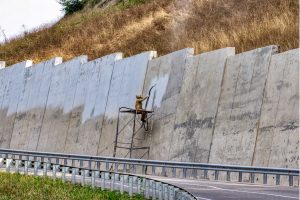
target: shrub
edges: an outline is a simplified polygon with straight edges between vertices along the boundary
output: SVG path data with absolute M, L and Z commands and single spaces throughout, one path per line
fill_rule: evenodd
M 87 1 L 81 0 L 59 0 L 58 2 L 63 6 L 63 10 L 64 10 L 66 15 L 69 15 L 73 13 L 83 9 L 85 5 L 85 2 Z

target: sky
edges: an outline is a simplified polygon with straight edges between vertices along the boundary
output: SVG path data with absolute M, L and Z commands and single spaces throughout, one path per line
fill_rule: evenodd
M 57 0 L 0 0 L 0 42 L 4 42 L 3 30 L 7 38 L 10 38 L 20 34 L 24 33 L 25 29 L 27 31 L 38 27 L 44 24 L 54 23 L 63 16 L 63 12 L 61 11 L 61 7 Z

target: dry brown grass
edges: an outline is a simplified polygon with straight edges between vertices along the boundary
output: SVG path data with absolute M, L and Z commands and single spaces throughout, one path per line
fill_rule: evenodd
M 45 28 L 34 32 L 23 38 L 15 39 L 0 48 L 0 60 L 5 60 L 10 64 L 29 59 L 37 62 L 56 56 L 62 56 L 65 60 L 83 54 L 88 55 L 91 60 L 117 51 L 130 55 L 136 54 L 146 50 L 158 50 L 159 56 L 186 47 L 194 47 L 197 53 L 234 45 L 238 53 L 244 51 L 272 44 L 280 45 L 282 51 L 299 47 L 299 5 L 298 0 L 175 0 L 149 0 L 146 4 L 136 6 L 123 10 L 112 9 L 104 11 L 97 9 L 88 10 L 65 18 L 51 28 Z

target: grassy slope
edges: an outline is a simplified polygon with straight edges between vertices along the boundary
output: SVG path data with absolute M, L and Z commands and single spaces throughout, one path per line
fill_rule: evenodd
M 93 189 L 89 187 L 82 187 L 78 185 L 73 185 L 69 183 L 63 183 L 59 180 L 54 181 L 50 178 L 38 177 L 26 176 L 18 174 L 0 173 L 0 200 L 22 200 L 26 199 L 51 200 L 57 199 L 66 200 L 94 200 L 98 199 L 113 200 L 126 200 L 131 198 L 126 194 L 122 195 L 119 193 L 107 191 L 102 191 L 99 189 Z M 141 200 L 145 198 L 136 196 L 130 199 L 135 200 Z
M 158 50 L 159 56 L 186 47 L 194 47 L 197 53 L 234 45 L 238 53 L 244 51 L 272 44 L 280 45 L 282 51 L 299 47 L 299 5 L 298 0 L 175 0 L 146 0 L 146 3 L 124 9 L 111 8 L 105 11 L 98 9 L 89 9 L 64 18 L 51 28 L 45 28 L 30 34 L 23 38 L 16 39 L 5 45 L 0 47 L 0 60 L 4 60 L 11 64 L 30 58 L 36 62 L 48 59 L 54 56 L 62 56 L 65 60 L 83 54 L 88 55 L 91 60 L 114 52 L 122 52 L 126 55 L 132 55 L 147 50 Z

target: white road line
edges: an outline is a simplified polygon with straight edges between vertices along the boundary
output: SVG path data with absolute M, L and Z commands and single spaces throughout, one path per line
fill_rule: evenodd
M 201 197 L 196 197 L 197 199 L 204 200 L 213 200 L 211 199 Z
M 210 187 L 216 189 L 220 190 L 233 192 L 242 193 L 254 194 L 263 195 L 278 197 L 280 197 L 292 199 L 298 199 L 298 197 L 294 197 L 282 195 L 279 195 L 267 193 L 255 192 L 245 191 L 239 190 L 225 189 L 212 186 Z
M 283 186 L 278 186 L 262 185 L 256 184 L 238 183 L 232 183 L 228 182 L 222 183 L 224 182 L 210 181 L 204 181 L 198 180 L 200 181 L 189 180 L 171 179 L 159 179 L 158 177 L 158 180 L 165 181 L 176 182 L 180 182 L 186 185 L 192 185 L 203 186 L 196 183 L 198 182 L 201 183 L 217 184 L 222 185 L 234 185 L 246 187 L 257 187 L 274 188 L 285 187 Z

